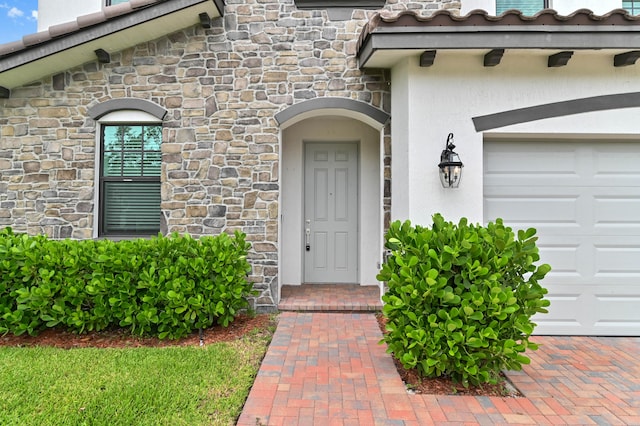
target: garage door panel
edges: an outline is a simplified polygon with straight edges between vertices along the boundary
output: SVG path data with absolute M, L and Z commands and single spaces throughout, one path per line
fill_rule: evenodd
M 640 298 L 633 293 L 634 289 L 628 294 L 617 294 L 613 296 L 606 294 L 597 294 L 599 287 L 592 287 L 578 295 L 567 293 L 550 293 L 547 298 L 551 303 L 548 314 L 535 315 L 532 320 L 538 325 L 535 330 L 536 334 L 615 335 L 635 335 L 640 325 L 640 312 L 637 308 L 640 304 Z
M 486 187 L 484 204 L 485 216 L 488 220 L 494 220 L 499 217 L 506 222 L 521 225 L 537 223 L 543 223 L 551 227 L 563 226 L 572 227 L 579 227 L 576 217 L 581 208 L 582 201 L 578 190 L 569 191 L 563 188 L 547 187 L 528 188 L 524 191 L 522 187 L 506 186 L 504 187 Z M 531 214 L 532 210 L 538 212 L 534 218 Z
M 610 278 L 629 279 L 636 280 L 640 290 L 640 241 L 629 241 L 633 238 L 626 238 L 617 245 L 608 245 L 604 244 L 600 245 L 596 242 L 594 246 L 595 254 L 595 267 L 594 276 L 597 278 Z M 628 246 L 624 244 L 624 240 L 628 241 Z M 605 240 L 601 236 L 598 240 Z
M 637 184 L 637 179 L 640 178 L 640 163 L 637 156 L 629 155 L 629 149 L 630 143 L 609 142 L 605 144 L 594 144 L 593 152 L 594 154 L 594 176 L 598 179 L 606 180 L 609 179 L 619 179 L 623 181 L 633 179 Z
M 554 262 L 553 269 L 550 271 L 548 276 L 564 276 L 573 279 L 577 278 L 580 274 L 578 271 L 578 250 L 580 246 L 577 244 L 562 244 L 552 245 L 539 243 L 538 246 L 541 259 L 546 259 L 553 258 Z
M 535 334 L 556 334 L 560 329 L 562 334 L 582 334 L 581 332 L 587 325 L 581 315 L 576 315 L 576 311 L 585 305 L 585 297 L 578 292 L 569 288 L 567 292 L 551 293 L 546 296 L 551 304 L 548 309 L 550 313 L 534 315 L 532 321 L 538 325 L 535 329 Z
M 505 185 L 516 186 L 528 185 L 532 181 L 552 185 L 558 181 L 580 183 L 583 177 L 579 166 L 579 154 L 569 147 L 559 146 L 553 143 L 547 143 L 541 151 L 539 143 L 525 142 L 515 146 L 506 142 L 495 142 L 491 144 L 485 144 L 484 163 L 484 182 L 490 186 L 501 186 Z M 504 150 L 502 145 L 507 145 L 510 149 Z
M 639 326 L 637 322 L 620 322 L 612 321 L 610 322 L 601 322 L 594 325 L 588 335 L 595 336 L 637 336 L 638 334 L 637 330 Z M 565 334 L 570 334 L 568 333 L 562 333 Z
M 594 194 L 592 188 L 584 188 L 582 195 L 568 194 L 561 188 L 538 188 L 527 190 L 517 187 L 504 187 L 500 196 L 488 193 L 485 198 L 485 217 L 490 220 L 500 217 L 511 225 L 520 228 L 534 226 L 541 233 L 547 232 L 554 233 L 560 232 L 568 235 L 585 234 L 608 235 L 640 235 L 640 195 L 629 194 L 630 191 L 639 191 L 632 188 L 607 188 L 608 194 Z M 552 194 L 556 193 L 565 192 L 564 194 Z M 610 194 L 617 192 L 621 195 Z M 536 214 L 532 215 L 533 210 Z
M 528 141 L 518 142 L 519 146 L 514 146 L 511 141 L 485 143 L 485 183 L 491 186 L 529 186 L 533 181 L 537 184 L 556 185 L 560 182 L 564 185 L 589 186 L 608 186 L 612 187 L 627 186 L 637 186 L 640 175 L 640 163 L 637 156 L 630 155 L 629 148 L 634 142 L 580 143 L 582 142 Z
M 552 195 L 548 194 L 553 190 L 543 190 L 536 194 L 525 194 L 521 188 L 505 187 L 502 196 L 486 195 L 484 205 L 484 213 L 486 221 L 493 221 L 497 218 L 502 218 L 506 224 L 515 229 L 525 229 L 531 227 L 537 228 L 539 236 L 545 234 L 554 235 L 582 235 L 590 231 L 584 229 L 584 224 L 591 222 L 583 216 L 590 214 L 585 207 L 589 201 L 582 196 L 564 194 Z
M 501 173 L 485 174 L 485 183 L 495 187 L 508 186 L 516 187 L 521 186 L 531 187 L 531 182 L 536 181 L 548 186 L 552 186 L 559 181 L 570 183 L 576 186 L 583 186 L 585 183 L 579 174 L 573 173 L 560 174 L 548 173 L 534 173 L 529 171 L 515 170 L 511 173 Z
M 538 240 L 537 245 L 539 249 L 539 253 L 542 263 L 550 263 L 552 268 L 545 280 L 545 285 L 550 277 L 552 281 L 561 284 L 567 283 L 588 282 L 592 279 L 593 269 L 588 267 L 593 264 L 593 246 L 581 236 L 566 236 L 546 235 L 540 236 L 538 233 Z M 552 265 L 549 259 L 553 259 Z
M 547 297 L 551 302 L 549 314 L 535 316 L 537 334 L 613 335 L 640 335 L 640 142 L 582 141 L 502 141 L 485 143 L 484 221 L 492 221 L 499 217 L 514 229 L 537 228 L 541 263 L 549 263 L 553 268 L 542 283 L 549 291 Z
M 538 246 L 541 259 L 545 262 L 553 258 L 552 270 L 548 277 L 564 277 L 578 280 L 583 277 L 591 283 L 596 283 L 601 279 L 608 279 L 612 278 L 637 281 L 640 290 L 640 240 L 634 236 L 616 237 L 617 245 L 610 244 L 611 237 L 605 236 L 579 236 L 545 235 L 538 232 Z
M 609 231 L 617 234 L 616 230 L 623 229 L 626 234 L 632 232 L 636 235 L 640 235 L 640 208 L 640 194 L 637 194 L 638 190 L 633 188 L 608 188 L 607 194 L 596 194 L 594 197 L 594 227 L 601 232 Z M 615 192 L 620 194 L 613 194 Z
M 577 322 L 574 312 L 577 306 L 580 302 L 580 298 L 581 294 L 577 293 L 559 293 L 555 294 L 549 294 L 547 297 L 551 304 L 549 307 L 549 314 L 541 315 L 536 316 L 536 323 L 551 321 Z
M 544 197 L 536 198 L 533 197 L 529 198 L 486 198 L 485 205 L 487 216 L 493 220 L 499 217 L 505 221 L 511 223 L 517 223 L 521 225 L 543 222 L 549 226 L 558 225 L 579 227 L 575 219 L 578 206 L 578 198 L 558 198 Z M 541 210 L 537 218 L 531 219 L 530 210 Z
M 544 150 L 540 150 L 538 143 L 522 143 L 518 146 L 508 151 L 500 149 L 500 143 L 495 143 L 485 149 L 485 155 L 487 159 L 485 163 L 486 174 L 490 176 L 493 175 L 519 175 L 532 173 L 537 174 L 570 175 L 576 175 L 577 154 L 569 147 L 561 147 L 550 144 Z M 523 157 L 527 157 L 527 163 L 523 164 L 520 162 Z M 553 155 L 548 154 L 552 151 Z
M 640 297 L 637 293 L 637 288 L 633 286 L 626 286 L 618 289 L 615 295 L 608 294 L 611 289 L 598 287 L 594 289 L 595 307 L 595 321 L 593 325 L 594 334 L 638 334 L 632 332 L 640 327 Z M 604 333 L 605 329 L 609 332 Z
M 581 335 L 581 331 L 584 329 L 584 325 L 576 321 L 555 321 L 540 317 L 533 317 L 533 322 L 537 324 L 533 334 L 540 335 Z

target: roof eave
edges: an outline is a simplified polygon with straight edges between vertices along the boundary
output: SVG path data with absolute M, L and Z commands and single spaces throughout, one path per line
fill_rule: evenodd
M 199 23 L 199 13 L 206 13 L 212 18 L 222 17 L 223 5 L 222 0 L 174 0 L 161 2 L 145 8 L 54 38 L 35 44 L 0 57 L 0 86 L 10 89 L 15 88 L 85 63 L 97 60 L 95 50 L 102 49 L 112 53 L 161 37 Z M 37 34 L 28 36 L 32 39 L 37 38 Z
M 403 12 L 394 16 L 385 16 L 378 14 L 365 26 L 359 40 L 357 54 L 360 67 L 389 68 L 394 65 L 376 59 L 381 53 L 394 51 L 394 57 L 414 55 L 417 51 L 434 50 L 478 50 L 511 49 L 531 50 L 535 49 L 556 50 L 598 50 L 607 51 L 640 49 L 640 20 L 621 10 L 615 10 L 604 16 L 598 16 L 586 10 L 580 10 L 567 17 L 560 16 L 554 11 L 546 10 L 533 17 L 525 17 L 513 10 L 497 17 L 489 16 L 483 11 L 474 11 L 462 18 L 449 11 L 442 10 L 429 17 L 420 16 L 413 12 Z
M 397 33 L 383 32 L 375 32 L 368 35 L 361 45 L 358 54 L 359 63 L 361 68 L 367 68 L 377 52 L 386 51 L 406 51 L 409 55 L 418 50 L 472 50 L 517 49 L 525 50 L 534 49 L 557 50 L 629 50 L 640 49 L 640 29 L 621 31 L 617 30 L 611 31 L 604 30 L 594 31 L 560 31 L 556 32 L 546 31 L 519 31 L 512 28 L 511 32 L 503 31 L 461 31 L 413 32 L 405 30 Z M 379 68 L 381 64 L 377 64 L 372 67 Z

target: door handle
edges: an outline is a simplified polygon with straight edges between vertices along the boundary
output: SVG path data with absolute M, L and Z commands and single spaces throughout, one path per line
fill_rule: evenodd
M 310 220 L 306 220 L 306 224 L 307 226 L 305 230 L 305 245 L 306 251 L 310 251 L 310 237 L 311 231 L 309 227 L 310 225 Z

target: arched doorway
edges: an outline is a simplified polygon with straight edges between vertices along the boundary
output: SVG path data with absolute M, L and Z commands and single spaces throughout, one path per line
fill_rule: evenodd
M 380 285 L 375 278 L 381 261 L 383 238 L 383 153 L 382 134 L 388 115 L 366 104 L 346 99 L 317 99 L 294 106 L 275 116 L 281 123 L 280 174 L 279 285 L 298 285 L 306 283 Z

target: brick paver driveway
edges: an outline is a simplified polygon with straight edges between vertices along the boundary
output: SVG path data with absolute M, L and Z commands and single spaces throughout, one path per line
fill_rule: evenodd
M 538 351 L 528 353 L 533 362 L 521 372 L 508 372 L 509 379 L 525 394 L 524 398 L 412 395 L 408 394 L 384 345 L 377 344 L 382 337 L 374 313 L 329 313 L 285 312 L 280 315 L 278 327 L 238 423 L 242 425 L 340 425 L 555 424 L 640 425 L 640 338 L 545 337 L 538 336 L 531 340 L 543 344 Z

